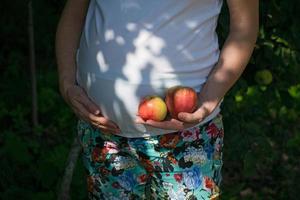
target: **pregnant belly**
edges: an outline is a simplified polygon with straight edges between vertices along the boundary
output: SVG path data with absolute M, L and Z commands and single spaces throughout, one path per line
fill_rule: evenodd
M 138 106 L 142 98 L 146 96 L 155 94 L 159 96 L 164 97 L 166 89 L 174 85 L 181 84 L 177 82 L 169 82 L 164 84 L 160 84 L 160 86 L 153 84 L 139 84 L 133 83 L 123 78 L 109 79 L 98 76 L 92 73 L 83 72 L 79 73 L 77 71 L 77 81 L 79 85 L 85 89 L 90 99 L 96 103 L 101 109 L 103 116 L 115 122 L 121 128 L 121 135 L 128 137 L 144 137 L 173 132 L 177 130 L 168 130 L 156 128 L 146 125 L 135 123 L 136 115 L 138 112 Z M 199 124 L 204 123 L 215 116 L 220 110 L 219 106 L 215 111 Z M 199 92 L 200 88 L 198 86 L 196 92 Z
M 100 108 L 103 115 L 116 123 L 120 128 L 123 135 L 127 137 L 143 137 L 172 132 L 176 130 L 168 130 L 160 129 L 145 125 L 135 123 L 136 115 L 138 111 L 138 106 L 140 101 L 143 97 L 147 95 L 151 95 L 155 94 L 163 97 L 165 92 L 166 87 L 159 87 L 151 85 L 143 84 L 135 84 L 131 83 L 127 80 L 120 78 L 112 80 L 97 76 L 91 73 L 81 73 L 77 75 L 77 80 L 80 86 L 84 88 L 88 95 L 90 99 L 96 103 Z

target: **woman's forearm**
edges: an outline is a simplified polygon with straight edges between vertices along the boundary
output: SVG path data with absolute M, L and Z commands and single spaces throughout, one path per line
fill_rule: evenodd
M 63 11 L 62 15 L 57 28 L 56 37 L 56 56 L 58 68 L 59 80 L 59 85 L 62 95 L 64 95 L 66 88 L 70 85 L 75 83 L 76 59 L 76 50 L 77 50 L 82 28 L 83 26 L 89 1 L 90 0 L 68 0 Z
M 254 46 L 254 41 L 251 37 L 243 39 L 239 39 L 238 36 L 229 36 L 221 52 L 219 60 L 217 64 L 211 72 L 206 82 L 201 91 L 200 96 L 200 102 L 204 104 L 209 107 L 217 105 L 222 99 L 230 88 L 231 88 L 241 75 L 245 68 L 248 62 L 253 50 Z
M 257 37 L 258 29 L 258 0 L 253 0 L 251 5 L 247 5 L 246 0 L 229 0 L 228 2 L 231 13 L 231 19 L 230 32 L 221 51 L 218 62 L 209 75 L 208 78 L 199 95 L 200 99 L 200 103 L 210 111 L 215 108 L 229 90 L 239 78 L 244 70 L 250 58 L 254 48 Z

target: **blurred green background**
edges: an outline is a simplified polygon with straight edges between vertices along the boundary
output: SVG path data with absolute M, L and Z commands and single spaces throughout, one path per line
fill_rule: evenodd
M 225 133 L 223 177 L 223 199 L 228 200 L 242 199 L 287 200 L 299 199 L 300 184 L 297 182 L 300 178 L 300 60 L 299 54 L 300 50 L 300 2 L 296 0 L 260 0 L 260 27 L 259 38 L 252 58 L 242 76 L 225 97 L 222 109 Z M 11 0 L 1 0 L 0 31 L 1 44 L 0 49 L 0 189 L 0 199 L 9 200 L 18 199 L 43 200 L 57 199 L 56 195 L 59 189 L 71 144 L 76 133 L 76 119 L 61 97 L 58 91 L 57 74 L 54 52 L 54 38 L 57 23 L 65 1 L 57 0 L 33 0 L 36 52 L 39 120 L 40 124 L 34 134 L 31 128 L 31 90 L 28 46 L 27 23 L 27 1 Z M 86 186 L 83 167 L 80 158 L 77 163 L 72 183 L 71 192 L 72 199 L 86 199 Z M 225 3 L 220 17 L 218 29 L 221 46 L 228 31 L 228 11 Z

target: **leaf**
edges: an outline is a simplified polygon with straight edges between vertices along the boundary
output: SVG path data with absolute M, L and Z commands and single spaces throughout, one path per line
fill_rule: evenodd
M 296 84 L 298 85 L 293 85 L 288 88 L 288 91 L 291 97 L 292 97 L 299 100 L 300 98 L 300 84 Z
M 238 94 L 236 95 L 235 96 L 235 100 L 237 103 L 243 101 L 243 96 Z

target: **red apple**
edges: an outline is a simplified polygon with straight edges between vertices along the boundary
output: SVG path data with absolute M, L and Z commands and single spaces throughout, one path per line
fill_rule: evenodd
M 145 120 L 152 119 L 150 120 L 160 121 L 164 120 L 167 114 L 167 107 L 165 103 L 161 97 L 154 95 L 149 95 L 145 97 L 144 97 L 140 103 L 139 106 L 138 111 L 138 115 L 144 120 Z
M 182 112 L 186 112 L 190 113 L 194 112 L 197 107 L 197 105 L 198 99 L 197 94 L 193 88 L 185 86 L 173 86 L 167 90 L 166 95 L 165 101 L 169 112 L 172 117 L 173 118 L 178 119 L 178 113 Z

